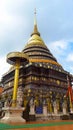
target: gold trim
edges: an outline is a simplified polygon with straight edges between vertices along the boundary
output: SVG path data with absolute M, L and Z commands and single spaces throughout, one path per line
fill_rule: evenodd
M 41 59 L 29 59 L 29 62 L 42 62 L 54 64 L 60 66 L 62 66 L 60 64 L 56 62 L 51 60 Z

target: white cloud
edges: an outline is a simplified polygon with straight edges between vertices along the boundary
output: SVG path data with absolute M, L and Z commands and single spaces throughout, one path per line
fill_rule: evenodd
M 71 64 L 68 64 L 68 72 L 70 72 L 73 76 L 73 64 L 69 63 Z
M 28 5 L 29 1 L 27 0 L 0 0 L 0 42 L 1 40 L 2 39 L 6 39 L 6 35 L 9 34 L 10 36 L 11 31 L 15 31 L 21 28 L 22 30 L 22 25 L 24 29 L 25 27 L 25 31 L 26 29 L 29 25 L 28 26 L 29 22 L 29 18 L 28 14 L 29 15 L 27 11 L 26 12 L 27 8 L 27 7 L 29 4 Z M 33 0 L 30 0 L 30 1 L 32 5 Z M 23 7 L 24 4 L 24 9 Z
M 0 80 L 1 78 L 4 73 L 6 73 L 10 66 L 7 62 L 6 64 L 6 60 L 5 57 L 1 57 L 0 60 Z
M 73 42 L 71 41 L 64 40 L 60 40 L 60 41 L 51 42 L 48 47 L 51 51 L 53 55 L 54 55 L 57 60 L 62 66 L 65 70 L 71 73 L 73 73 L 73 54 L 72 50 L 73 46 Z
M 70 62 L 73 62 L 73 53 L 72 53 L 68 54 L 68 55 L 66 60 Z
M 49 46 L 50 50 L 57 54 L 62 55 L 64 54 L 62 52 L 67 49 L 69 43 L 68 42 L 63 40 L 58 40 L 60 41 L 57 41 L 49 43 Z

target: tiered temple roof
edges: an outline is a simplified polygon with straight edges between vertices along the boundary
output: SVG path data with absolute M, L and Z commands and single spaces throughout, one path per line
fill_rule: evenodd
M 56 59 L 47 47 L 43 40 L 42 39 L 38 30 L 36 19 L 36 12 L 35 14 L 34 25 L 33 34 L 32 32 L 31 36 L 28 41 L 23 50 L 23 52 L 29 56 L 29 61 L 32 63 L 36 63 L 40 64 L 38 63 L 44 64 L 49 68 L 57 69 L 58 70 L 64 72 L 64 70 L 60 64 L 58 63 Z

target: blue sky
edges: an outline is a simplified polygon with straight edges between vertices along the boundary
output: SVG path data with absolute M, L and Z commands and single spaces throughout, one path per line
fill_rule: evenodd
M 0 78 L 6 72 L 7 72 L 10 66 L 7 62 L 6 64 L 6 56 L 9 52 L 16 51 L 21 51 L 24 47 L 28 40 L 32 31 L 33 31 L 33 25 L 34 13 L 34 9 L 36 6 L 37 13 L 37 17 L 38 29 L 41 34 L 41 36 L 45 43 L 56 58 L 58 62 L 62 65 L 65 70 L 73 74 L 73 0 L 31 0 L 0 0 Z

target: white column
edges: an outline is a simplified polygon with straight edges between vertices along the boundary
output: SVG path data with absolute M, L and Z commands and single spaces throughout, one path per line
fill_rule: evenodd
M 35 115 L 35 105 L 31 105 L 30 107 L 30 111 L 29 114 L 31 115 Z
M 58 115 L 56 114 L 58 114 L 58 110 L 56 101 L 55 100 L 53 105 L 54 107 L 54 114 Z
M 47 106 L 45 104 L 43 107 L 43 115 L 46 116 L 48 115 Z

